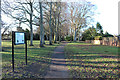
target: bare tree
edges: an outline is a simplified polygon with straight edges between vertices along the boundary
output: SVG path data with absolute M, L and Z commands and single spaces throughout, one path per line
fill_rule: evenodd
M 30 1 L 30 2 L 26 4 L 29 4 L 30 8 L 30 15 L 29 13 L 30 17 L 30 22 L 29 20 L 30 28 L 31 35 L 30 40 L 30 46 L 33 46 L 33 32 L 32 23 L 33 11 L 33 2 L 32 4 L 31 0 Z
M 53 13 L 54 23 L 54 43 L 56 43 L 57 39 L 57 24 L 56 26 L 57 22 L 57 19 L 56 21 L 57 17 L 57 2 L 55 2 L 54 7 Z
M 76 41 L 77 35 L 79 31 L 80 33 L 80 29 L 87 26 L 88 24 L 89 26 L 91 19 L 92 21 L 93 11 L 93 5 L 90 3 L 86 1 L 83 2 L 85 3 L 71 3 L 70 10 L 71 8 L 71 30 L 73 31 L 74 41 Z
M 33 1 L 31 0 L 26 0 L 23 2 L 18 2 L 20 1 L 16 2 L 10 2 L 6 0 L 3 0 L 4 4 L 2 7 L 2 11 L 9 16 L 17 21 L 19 21 L 21 25 L 22 23 L 25 24 L 30 27 L 30 31 L 31 35 L 30 40 L 30 46 L 33 46 L 33 29 L 32 24 L 33 22 L 32 18 L 33 20 L 33 4 L 34 0 Z
M 50 13 L 49 26 L 50 30 L 49 41 L 49 45 L 52 45 L 52 27 L 51 22 L 52 18 L 51 20 L 52 13 L 51 15 L 52 9 L 52 2 L 50 2 Z
M 5 23 L 5 21 L 2 21 L 2 25 L 1 29 L 2 33 L 1 31 L 2 38 L 3 38 L 6 32 L 10 31 L 12 27 L 17 26 L 17 24 L 15 24 L 16 22 L 9 23 Z
M 44 42 L 44 40 L 43 42 L 44 38 L 44 31 L 43 24 L 43 20 L 42 7 L 42 2 L 39 2 L 40 12 L 40 47 L 43 47 L 44 45 L 43 46 Z
M 18 22 L 20 22 L 19 25 L 24 24 L 28 25 L 30 28 L 31 35 L 30 40 L 31 44 L 30 42 L 31 47 L 33 44 L 33 25 L 38 26 L 39 26 L 40 41 L 40 45 L 42 48 L 44 41 L 44 35 L 49 36 L 49 38 L 47 37 L 49 40 L 49 44 L 52 45 L 52 39 L 56 43 L 57 40 L 61 41 L 61 36 L 64 37 L 65 37 L 70 34 L 72 35 L 70 36 L 74 36 L 74 40 L 75 42 L 78 36 L 80 37 L 80 32 L 81 28 L 85 27 L 91 22 L 89 22 L 92 17 L 92 5 L 89 3 L 85 1 L 84 0 L 84 4 L 79 2 L 77 3 L 71 3 L 71 6 L 70 3 L 66 3 L 56 2 L 55 3 L 49 2 L 43 3 L 41 2 L 35 3 L 34 0 L 25 0 L 23 4 L 23 2 L 14 2 L 14 5 L 13 3 L 5 2 L 8 0 L 3 0 L 5 4 L 5 8 L 3 5 L 3 12 L 8 15 L 14 19 Z M 69 8 L 68 6 L 69 4 Z

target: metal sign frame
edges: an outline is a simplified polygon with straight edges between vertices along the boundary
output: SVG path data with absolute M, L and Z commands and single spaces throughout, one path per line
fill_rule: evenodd
M 14 35 L 14 45 L 25 44 L 25 39 L 26 35 L 25 37 L 25 32 L 15 32 Z M 15 40 L 16 42 L 16 33 L 24 33 L 24 43 L 18 43 L 16 44 Z
M 25 60 L 27 66 L 27 42 L 26 33 L 24 32 L 20 32 L 12 31 L 12 63 L 13 73 L 14 71 L 14 45 L 26 44 L 25 45 Z M 15 33 L 24 33 L 24 43 L 16 44 L 15 41 Z

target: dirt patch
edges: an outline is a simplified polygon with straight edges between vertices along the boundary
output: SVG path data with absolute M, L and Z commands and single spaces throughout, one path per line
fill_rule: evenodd
M 12 66 L 10 65 L 8 66 L 7 64 L 7 67 L 3 67 L 3 72 L 2 70 L 3 74 L 2 72 L 3 78 L 7 79 L 5 78 L 41 78 L 45 75 L 48 68 L 49 64 L 37 62 L 33 62 L 35 63 L 28 63 L 28 65 L 27 65 L 23 63 L 24 64 L 19 64 L 15 65 L 15 69 L 13 73 L 12 68 Z

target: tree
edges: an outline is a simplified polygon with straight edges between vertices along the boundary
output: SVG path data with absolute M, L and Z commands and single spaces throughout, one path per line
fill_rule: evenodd
M 54 36 L 53 36 L 54 37 L 54 43 L 56 43 L 57 40 L 58 40 L 58 37 L 60 41 L 60 32 L 61 32 L 61 28 L 60 28 L 60 19 L 62 15 L 60 15 L 61 14 L 61 2 L 55 2 L 55 3 L 53 3 L 53 5 L 52 5 L 53 7 L 52 7 L 52 24 L 53 24 L 53 26 L 52 29 L 54 33 L 53 32 Z M 65 7 L 62 5 L 62 7 Z M 63 14 L 64 14 L 64 11 Z M 65 19 L 63 18 L 63 19 Z M 64 4 L 64 3 L 63 4 Z
M 2 45 L 1 42 L 2 44 L 1 35 L 1 28 L 2 24 L 1 15 L 1 0 L 0 1 L 0 51 L 2 51 Z
M 84 31 L 82 35 L 82 40 L 93 40 L 94 38 L 97 34 L 96 29 L 94 27 L 90 27 L 90 28 Z
M 34 0 L 26 0 L 23 2 L 12 2 L 14 3 L 5 2 L 8 0 L 3 0 L 5 4 L 6 5 L 2 6 L 3 8 L 3 12 L 15 20 L 16 23 L 17 21 L 18 26 L 16 27 L 21 27 L 21 24 L 25 24 L 29 26 L 30 28 L 30 45 L 33 45 L 33 41 L 32 43 L 33 37 L 33 26 L 38 26 L 37 30 L 35 31 L 38 31 L 36 36 L 38 37 L 39 34 L 40 40 L 40 45 L 42 48 L 44 41 L 44 35 L 46 35 L 46 38 L 49 39 L 49 44 L 52 45 L 52 39 L 56 43 L 57 40 L 61 41 L 61 38 L 63 38 L 63 41 L 66 36 L 70 35 L 70 30 L 71 32 L 71 36 L 74 36 L 74 40 L 75 42 L 78 36 L 80 37 L 80 33 L 81 28 L 86 27 L 88 24 L 89 26 L 90 21 L 92 18 L 92 9 L 93 5 L 92 5 L 86 1 L 83 1 L 83 3 L 80 2 L 76 3 L 70 5 L 70 3 L 65 2 L 61 4 L 61 2 L 54 2 L 56 3 L 48 2 L 44 2 L 46 3 L 38 2 L 36 4 Z M 69 4 L 69 8 L 68 6 Z M 70 25 L 71 23 L 71 27 Z
M 44 44 L 43 38 L 44 40 L 44 32 L 43 23 L 43 19 L 42 8 L 42 4 L 43 3 L 39 2 L 40 12 L 40 20 L 41 18 L 40 23 L 40 47 L 44 47 L 43 43 Z
M 56 43 L 57 39 L 57 32 L 58 28 L 57 30 L 57 24 L 56 26 L 57 22 L 57 9 L 58 5 L 57 7 L 57 2 L 55 2 L 54 7 L 54 9 L 53 13 L 54 11 L 53 17 L 54 15 L 54 43 Z
M 84 27 L 88 27 L 86 26 L 89 25 L 91 23 L 93 14 L 94 14 L 94 9 L 93 11 L 94 7 L 95 6 L 90 3 L 91 2 L 84 1 L 85 2 L 80 3 L 82 2 L 75 3 L 71 3 L 70 6 L 71 16 L 70 20 L 71 24 L 71 33 L 74 37 L 74 41 L 76 41 L 78 35 L 77 34 L 81 35 L 80 34 L 80 29 Z
M 98 21 L 96 25 L 96 26 L 98 34 L 99 35 L 101 35 L 102 37 L 103 33 L 103 29 L 100 23 Z
M 52 45 L 52 27 L 51 22 L 52 18 L 51 20 L 52 13 L 51 15 L 52 9 L 52 2 L 50 2 L 50 13 L 49 26 L 50 30 L 49 41 L 49 45 Z
M 33 2 L 32 4 L 31 0 L 30 1 L 30 2 L 26 4 L 29 4 L 30 10 L 30 14 L 29 12 L 30 18 L 30 22 L 29 20 L 30 27 L 30 31 L 31 29 L 30 33 L 31 32 L 30 42 L 30 46 L 33 46 L 33 32 L 32 23 L 33 11 Z
M 23 2 L 17 1 L 19 2 L 8 2 L 7 0 L 3 0 L 4 3 L 2 7 L 2 11 L 10 17 L 14 19 L 16 23 L 17 22 L 20 22 L 17 24 L 21 25 L 22 23 L 25 24 L 30 27 L 30 35 L 31 33 L 30 40 L 30 46 L 33 46 L 33 29 L 32 25 L 33 21 L 32 18 L 33 20 L 33 4 L 34 0 L 33 1 L 31 0 L 26 0 Z
M 61 42 L 61 34 L 60 23 L 60 19 L 61 7 L 61 2 L 59 2 L 58 10 L 59 8 L 58 15 L 58 31 L 59 35 L 58 33 L 59 37 L 59 42 Z
M 58 10 L 57 8 L 58 12 L 57 10 L 58 14 L 58 18 L 57 21 L 58 19 L 57 23 L 58 21 L 57 27 L 58 25 L 58 32 L 57 30 L 59 38 L 59 42 L 61 42 L 61 40 L 65 40 L 65 39 L 69 32 L 69 26 L 70 24 L 69 19 L 69 15 L 68 6 L 67 2 L 62 3 L 60 2 L 58 6 Z
M 7 24 L 9 23 L 4 23 L 2 20 L 2 28 L 1 26 L 2 33 L 1 31 L 2 37 L 3 37 L 6 32 L 9 31 L 10 28 L 13 28 L 11 27 L 16 25 L 13 23 Z

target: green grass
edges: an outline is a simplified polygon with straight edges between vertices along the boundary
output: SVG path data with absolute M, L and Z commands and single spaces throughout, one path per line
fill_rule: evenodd
M 34 46 L 29 46 L 29 43 L 28 46 L 28 65 L 25 64 L 25 51 L 24 44 L 20 45 L 15 45 L 15 54 L 14 52 L 15 56 L 14 55 L 15 63 L 15 73 L 12 72 L 12 45 L 11 41 L 8 41 L 4 42 L 6 41 L 2 42 L 2 46 L 4 51 L 2 53 L 2 67 L 3 67 L 2 71 L 3 69 L 2 73 L 3 71 L 2 76 L 4 78 L 21 78 L 28 77 L 26 78 L 32 77 L 36 77 L 34 78 L 38 77 L 39 78 L 43 76 L 48 68 L 49 64 L 51 60 L 51 54 L 53 53 L 55 46 L 56 48 L 59 44 L 48 45 L 49 43 L 47 40 L 46 43 L 45 47 L 40 48 L 39 45 L 39 41 L 33 41 Z
M 119 67 L 118 60 L 118 55 L 119 55 L 118 51 L 118 47 L 107 46 L 103 46 L 93 45 L 89 43 L 90 44 L 86 43 L 69 43 L 69 45 L 68 43 L 66 47 L 65 45 L 65 51 L 66 55 L 65 53 L 67 60 L 67 62 L 66 62 L 70 71 L 70 75 L 73 77 L 88 78 L 96 78 L 100 77 L 107 78 L 117 78 L 119 77 L 118 72 L 119 74 L 118 67 Z

